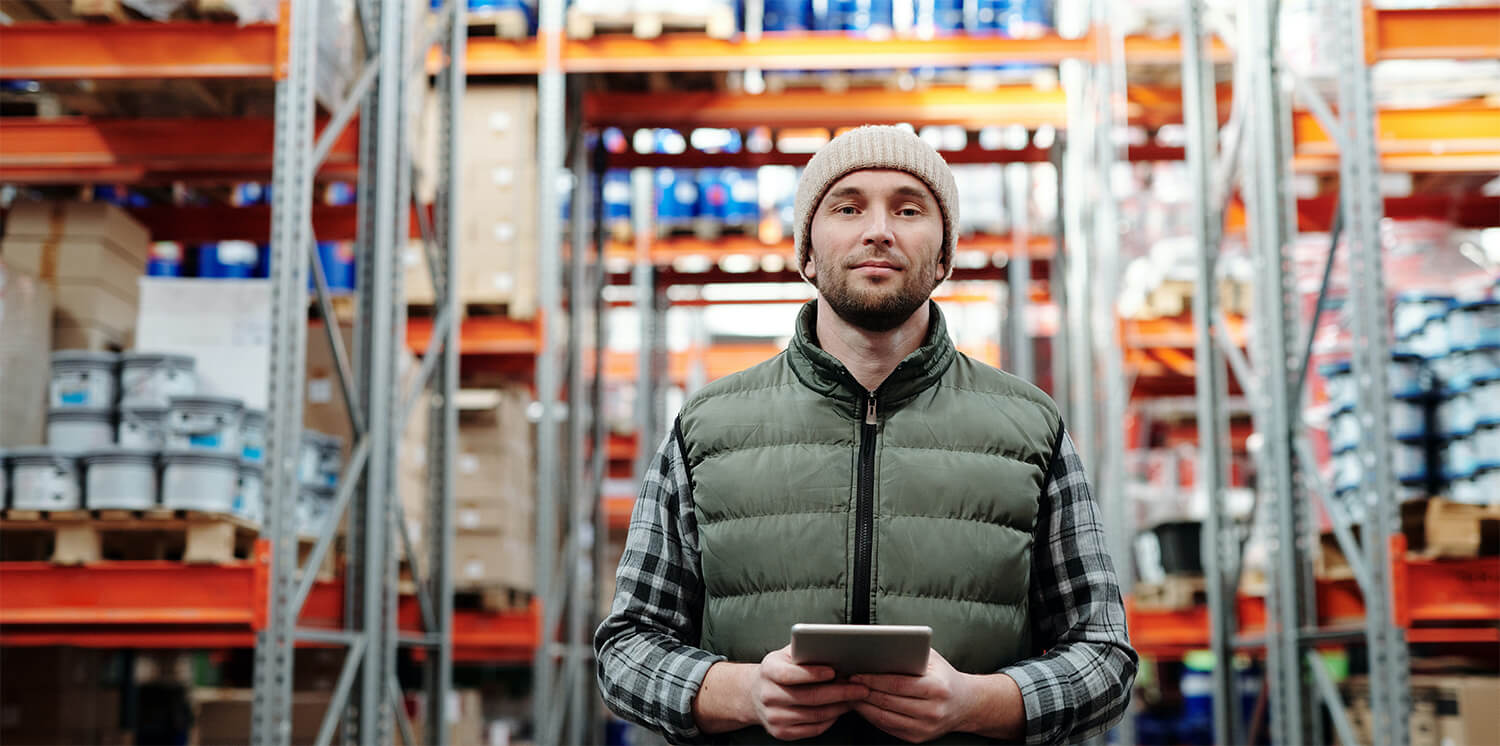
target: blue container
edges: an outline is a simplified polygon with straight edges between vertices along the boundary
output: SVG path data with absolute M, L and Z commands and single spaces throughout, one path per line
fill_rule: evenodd
M 355 258 L 353 244 L 348 242 L 318 242 L 318 253 L 323 267 L 330 292 L 336 294 L 346 294 L 352 292 L 355 286 Z M 315 289 L 315 280 L 310 271 L 309 276 L 309 290 Z
M 809 0 L 764 0 L 763 31 L 784 31 L 801 32 L 813 29 L 813 3 Z
M 669 230 L 691 221 L 695 214 L 698 197 L 698 192 L 691 170 L 660 168 L 656 173 L 657 218 L 660 227 Z
M 725 212 L 725 221 L 728 225 L 752 227 L 758 223 L 759 217 L 758 185 L 756 172 L 752 169 L 723 169 L 723 182 L 729 194 Z
M 329 183 L 325 191 L 325 200 L 328 205 L 340 206 L 356 204 L 357 196 L 354 186 L 347 182 L 340 181 Z
M 254 277 L 264 279 L 269 278 L 271 259 L 270 244 L 259 244 L 257 247 L 257 253 L 258 259 L 254 275 Z
M 146 275 L 156 277 L 178 277 L 182 276 L 183 254 L 183 248 L 177 242 L 154 242 L 149 252 Z
M 914 25 L 919 34 L 945 35 L 960 32 L 965 28 L 964 9 L 964 0 L 915 0 L 914 15 Z
M 254 245 L 244 241 L 225 241 L 200 245 L 198 252 L 198 278 L 244 279 L 252 277 L 258 260 L 258 253 Z
M 826 13 L 819 19 L 815 10 L 814 24 L 818 29 L 843 31 L 855 35 L 872 35 L 889 34 L 894 28 L 894 13 L 893 0 L 827 0 Z
M 728 214 L 729 193 L 722 175 L 723 169 L 706 168 L 698 170 L 695 181 L 697 187 L 696 218 L 708 219 L 722 223 Z
M 610 223 L 627 222 L 631 219 L 631 181 L 629 169 L 611 169 L 605 174 L 602 192 L 605 220 Z
M 150 205 L 149 200 L 143 195 L 126 188 L 109 185 L 95 185 L 92 190 L 94 200 L 124 207 L 145 207 Z
M 237 206 L 253 206 L 268 203 L 270 195 L 270 186 L 254 182 L 243 182 L 235 185 L 231 197 L 231 203 Z

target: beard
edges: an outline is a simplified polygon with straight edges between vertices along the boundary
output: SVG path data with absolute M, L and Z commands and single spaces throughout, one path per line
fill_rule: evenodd
M 849 261 L 836 272 L 814 276 L 815 286 L 834 312 L 848 324 L 872 332 L 885 332 L 899 327 L 927 302 L 938 283 L 936 266 L 926 261 L 902 267 L 902 271 L 884 283 L 873 285 L 862 283 L 857 287 L 853 280 L 854 266 L 875 257 L 863 256 Z

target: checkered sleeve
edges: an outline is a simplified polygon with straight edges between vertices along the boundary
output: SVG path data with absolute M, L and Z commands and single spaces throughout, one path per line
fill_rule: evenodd
M 1139 658 L 1128 641 L 1124 606 L 1097 509 L 1078 455 L 1067 433 L 1060 433 L 1038 515 L 1030 594 L 1032 633 L 1037 656 L 1002 670 L 1018 683 L 1026 712 L 1026 744 L 1073 743 L 1103 733 L 1121 719 L 1128 707 Z
M 697 647 L 703 595 L 696 522 L 686 466 L 673 429 L 656 452 L 655 469 L 646 474 L 631 518 L 626 545 L 616 573 L 617 588 L 609 615 L 595 632 L 596 676 L 605 701 L 617 715 L 662 733 L 671 743 L 693 743 L 703 739 L 693 715 L 693 701 L 711 664 L 725 659 Z

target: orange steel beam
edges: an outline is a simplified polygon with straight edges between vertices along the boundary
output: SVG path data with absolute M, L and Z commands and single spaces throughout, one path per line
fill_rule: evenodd
M 69 23 L 29 23 L 0 26 L 0 78 L 40 80 L 75 79 L 186 78 L 269 78 L 275 71 L 277 25 L 182 22 L 153 23 L 143 22 L 102 25 Z
M 1066 121 L 1066 98 L 1060 86 L 1045 90 L 1026 85 L 979 90 L 948 86 L 909 91 L 877 89 L 853 89 L 840 93 L 803 89 L 763 95 L 712 92 L 675 94 L 665 97 L 656 94 L 592 93 L 585 99 L 584 114 L 588 122 L 624 127 L 717 127 L 746 129 L 759 126 L 784 127 L 835 127 L 847 125 L 853 116 L 865 123 L 897 123 L 959 125 L 971 129 L 1000 124 L 1020 124 L 1032 130 L 1043 125 L 1062 127 Z
M 0 143 L 0 182 L 71 183 L 127 173 L 138 174 L 138 180 L 157 178 L 233 179 L 233 174 L 260 174 L 260 180 L 270 180 L 274 126 L 271 119 L 101 119 L 67 117 L 52 119 L 17 118 L 6 121 Z M 320 174 L 326 178 L 352 177 L 357 167 L 357 127 L 352 124 L 339 136 Z
M 1422 109 L 1386 109 L 1378 112 L 1376 126 L 1377 145 L 1384 169 L 1394 171 L 1440 172 L 1477 172 L 1500 171 L 1500 106 L 1473 102 Z M 1296 149 L 1293 167 L 1306 171 L 1337 171 L 1337 145 L 1310 113 L 1294 114 L 1293 132 Z
M 539 319 L 520 320 L 499 316 L 475 316 L 464 319 L 460 327 L 460 352 L 465 355 L 510 355 L 533 356 L 540 350 L 540 330 Z M 407 325 L 407 346 L 410 351 L 419 354 L 424 352 L 431 337 L 434 320 L 430 318 L 409 318 Z
M 1493 4 L 1479 7 L 1458 7 L 1423 9 L 1391 9 L 1367 11 L 1366 28 L 1367 55 L 1374 60 L 1419 59 L 1500 59 L 1500 5 Z

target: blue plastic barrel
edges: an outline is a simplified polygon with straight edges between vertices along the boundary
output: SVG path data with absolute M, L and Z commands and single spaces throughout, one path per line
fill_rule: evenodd
M 726 205 L 724 221 L 726 225 L 742 227 L 750 231 L 758 223 L 759 211 L 757 174 L 754 169 L 723 169 L 722 182 L 727 190 L 728 201 Z
M 764 0 L 763 23 L 763 31 L 786 31 L 799 32 L 813 29 L 813 3 L 809 0 Z
M 223 241 L 199 245 L 198 253 L 198 276 L 204 278 L 237 279 L 247 279 L 253 276 L 258 260 L 258 253 L 254 244 L 242 241 Z
M 183 250 L 181 245 L 175 242 L 158 241 L 153 243 L 149 251 L 146 272 L 147 276 L 162 277 L 178 277 L 182 276 Z
M 843 31 L 855 35 L 867 35 L 885 33 L 890 33 L 894 25 L 894 0 L 827 0 L 827 14 L 820 28 Z
M 612 169 L 606 172 L 602 189 L 605 219 L 609 223 L 628 222 L 631 218 L 631 189 L 630 172 L 626 169 Z
M 698 169 L 695 181 L 697 186 L 696 217 L 709 219 L 723 223 L 727 215 L 729 199 L 728 189 L 723 180 L 723 169 L 711 168 Z
M 934 35 L 942 35 L 953 34 L 964 30 L 964 0 L 915 0 L 914 15 L 914 25 L 919 33 L 930 33 Z

